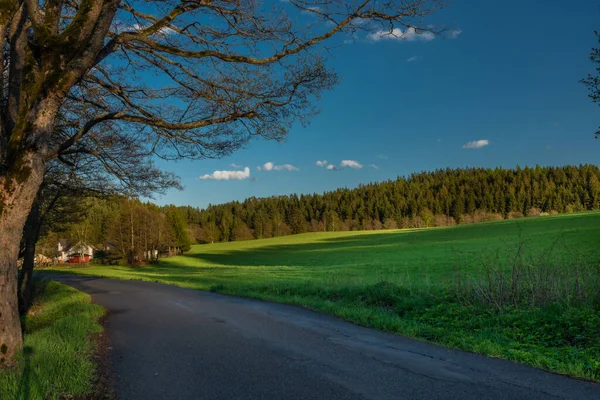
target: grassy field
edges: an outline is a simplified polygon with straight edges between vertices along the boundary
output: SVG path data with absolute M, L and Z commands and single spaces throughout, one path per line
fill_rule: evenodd
M 97 266 L 73 270 L 59 269 L 80 274 L 161 282 L 180 286 L 296 304 L 335 315 L 360 324 L 435 342 L 444 345 L 512 360 L 581 378 L 600 380 L 600 297 L 596 291 L 599 277 L 597 248 L 600 238 L 600 212 L 513 220 L 433 229 L 362 232 L 314 233 L 263 240 L 194 246 L 188 254 L 163 260 L 160 264 L 141 268 Z M 515 278 L 514 261 L 518 258 L 520 280 L 517 286 L 519 296 L 507 297 L 501 286 L 510 289 Z M 528 285 L 535 281 L 535 285 L 546 285 L 548 289 L 529 294 Z
M 76 398 L 89 393 L 93 388 L 95 366 L 90 359 L 94 349 L 90 336 L 103 330 L 98 321 L 104 313 L 104 308 L 91 303 L 90 296 L 63 284 L 47 282 L 37 282 L 34 303 L 28 315 L 24 319 L 24 349 L 18 369 L 0 371 L 0 399 L 43 399 Z

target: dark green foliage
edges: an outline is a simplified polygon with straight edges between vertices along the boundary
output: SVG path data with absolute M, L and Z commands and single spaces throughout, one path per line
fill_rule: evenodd
M 173 231 L 175 236 L 176 246 L 183 251 L 188 251 L 191 247 L 191 240 L 189 235 L 188 226 L 185 217 L 182 212 L 178 209 L 172 206 L 166 208 L 166 216 L 167 220 Z
M 179 208 L 185 215 L 188 223 L 194 230 L 197 242 L 232 241 L 253 238 L 266 238 L 311 231 L 332 231 L 440 226 L 519 217 L 544 213 L 559 213 L 598 209 L 600 205 L 600 169 L 594 165 L 579 166 L 519 168 L 513 169 L 485 169 L 481 168 L 459 169 L 447 169 L 413 174 L 408 177 L 400 177 L 396 180 L 362 185 L 352 190 L 345 188 L 322 194 L 280 196 L 260 199 L 250 198 L 244 201 L 210 206 L 204 210 L 188 207 Z

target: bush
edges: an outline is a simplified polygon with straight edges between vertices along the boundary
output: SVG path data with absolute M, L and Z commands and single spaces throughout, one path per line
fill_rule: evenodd
M 490 213 L 484 210 L 476 210 L 471 214 L 467 214 L 463 215 L 461 220 L 461 224 L 469 224 L 483 222 L 499 221 L 504 219 L 502 215 L 494 213 Z
M 459 282 L 455 282 L 455 288 L 459 288 L 457 295 L 468 302 L 482 304 L 492 307 L 501 311 L 507 307 L 535 308 L 548 306 L 555 303 L 567 306 L 597 306 L 600 300 L 600 264 L 586 255 L 580 254 L 556 243 L 541 252 L 535 252 L 529 248 L 524 240 L 520 240 L 515 250 L 481 256 L 479 261 L 481 265 L 479 274 L 469 279 L 464 274 L 458 275 Z
M 572 204 L 568 204 L 565 208 L 565 212 L 568 213 L 572 213 L 585 211 L 585 208 L 579 203 L 574 203 Z
M 397 223 L 394 219 L 389 218 L 385 220 L 383 225 L 383 229 L 396 229 L 398 228 L 398 224 Z
M 411 219 L 408 217 L 402 217 L 399 223 L 399 227 L 402 229 L 411 228 L 413 228 L 413 225 Z
M 524 218 L 524 217 L 523 213 L 519 212 L 509 212 L 507 215 L 507 219 L 513 219 Z

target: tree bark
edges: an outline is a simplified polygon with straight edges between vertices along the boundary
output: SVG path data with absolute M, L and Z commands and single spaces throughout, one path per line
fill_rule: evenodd
M 36 200 L 27 219 L 23 234 L 24 246 L 23 264 L 21 269 L 21 273 L 18 284 L 19 296 L 19 313 L 22 315 L 28 311 L 31 303 L 32 283 L 32 276 L 35 265 L 36 244 L 39 238 L 41 223 L 40 204 Z
M 25 223 L 43 178 L 43 159 L 39 153 L 31 151 L 25 151 L 11 169 L 0 172 L 0 246 L 0 368 L 13 366 L 16 362 L 16 356 L 22 347 L 22 336 L 18 310 L 17 281 L 19 248 Z

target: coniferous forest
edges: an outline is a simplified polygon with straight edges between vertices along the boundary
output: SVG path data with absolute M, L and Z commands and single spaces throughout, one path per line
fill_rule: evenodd
M 394 180 L 363 185 L 353 189 L 340 189 L 322 194 L 277 196 L 268 198 L 250 198 L 243 201 L 210 206 L 205 209 L 178 207 L 185 215 L 193 238 L 200 243 L 254 239 L 317 231 L 367 230 L 443 226 L 540 215 L 546 213 L 561 213 L 600 209 L 600 167 L 592 165 L 558 167 L 530 167 L 511 169 L 486 169 L 482 168 L 448 169 L 417 173 Z
M 504 169 L 450 169 L 418 173 L 388 181 L 363 185 L 353 189 L 344 188 L 321 194 L 276 196 L 267 198 L 249 198 L 244 201 L 208 206 L 205 210 L 188 206 L 160 206 L 122 197 L 92 198 L 70 202 L 73 209 L 66 214 L 62 207 L 53 211 L 64 216 L 53 223 L 45 221 L 37 251 L 51 256 L 59 239 L 66 238 L 73 243 L 84 241 L 102 249 L 110 241 L 117 255 L 131 263 L 137 260 L 151 260 L 150 254 L 170 255 L 189 250 L 191 244 L 266 238 L 307 232 L 417 228 L 455 225 L 514 218 L 600 209 L 600 168 L 593 165 Z

